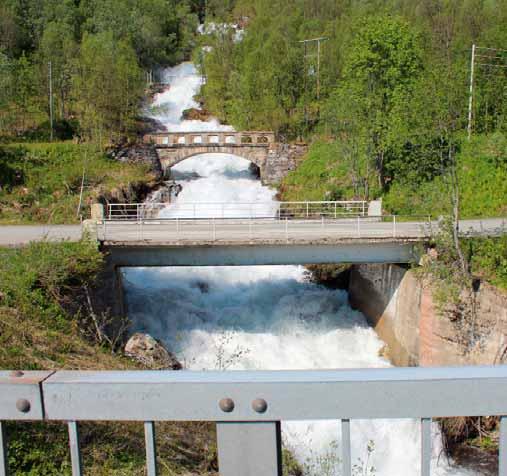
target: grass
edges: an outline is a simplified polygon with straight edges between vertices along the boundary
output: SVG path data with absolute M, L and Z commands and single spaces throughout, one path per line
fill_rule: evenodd
M 489 136 L 478 136 L 471 142 L 465 141 L 457 158 L 458 162 L 457 172 L 460 191 L 460 212 L 462 218 L 496 217 L 507 215 L 507 140 L 502 134 L 496 134 Z M 430 213 L 434 216 L 449 214 L 451 205 L 450 188 L 448 180 L 442 176 L 437 176 L 434 180 L 420 184 L 394 183 L 384 197 L 384 206 L 386 210 L 392 213 L 409 215 L 414 214 L 426 214 Z
M 93 286 L 98 272 L 102 269 L 103 257 L 93 242 L 78 243 L 35 243 L 23 248 L 15 249 L 0 248 L 0 369 L 80 369 L 139 369 L 141 365 L 93 339 L 83 293 L 84 286 Z M 83 423 L 81 429 L 83 457 L 87 473 L 99 476 L 114 475 L 145 475 L 144 435 L 142 423 Z M 9 461 L 13 475 L 50 476 L 71 474 L 66 428 L 63 423 L 8 423 L 7 428 L 9 439 Z M 157 438 L 161 475 L 171 475 L 197 473 L 203 475 L 216 473 L 215 426 L 207 423 L 159 423 Z
M 281 199 L 285 201 L 309 201 L 362 199 L 361 192 L 354 187 L 352 169 L 349 161 L 343 158 L 342 150 L 338 143 L 319 141 L 311 145 L 306 157 L 295 170 L 289 173 L 282 182 L 280 186 Z
M 47 223 L 55 224 L 80 222 L 78 209 L 83 170 L 85 174 L 85 185 L 80 213 L 85 218 L 89 216 L 89 207 L 99 196 L 112 193 L 119 189 L 127 189 L 132 185 L 151 181 L 155 178 L 150 172 L 148 166 L 140 164 L 122 163 L 110 159 L 93 145 L 67 142 L 52 143 L 14 144 L 0 146 L 0 224 L 14 224 Z

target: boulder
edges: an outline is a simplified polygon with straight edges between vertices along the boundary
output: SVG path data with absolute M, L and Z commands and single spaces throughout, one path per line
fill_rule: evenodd
M 152 369 L 167 369 L 178 370 L 182 369 L 182 365 L 171 352 L 168 351 L 161 342 L 152 337 L 151 335 L 142 333 L 136 333 L 131 336 L 125 346 L 124 353 L 128 356 Z
M 182 119 L 185 120 L 191 120 L 208 121 L 212 115 L 206 110 L 194 108 L 190 108 L 185 110 L 182 112 Z

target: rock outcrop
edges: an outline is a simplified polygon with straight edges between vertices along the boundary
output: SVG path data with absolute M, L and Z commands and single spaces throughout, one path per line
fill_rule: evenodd
M 115 160 L 127 163 L 142 163 L 147 164 L 155 175 L 157 179 L 161 179 L 163 175 L 162 167 L 158 155 L 154 146 L 150 144 L 137 143 L 128 145 L 120 146 L 114 148 L 109 151 L 109 156 Z
M 125 346 L 124 353 L 128 356 L 141 363 L 151 369 L 161 369 L 182 370 L 182 365 L 171 352 L 168 351 L 162 343 L 148 334 L 140 333 L 136 333 L 130 337 Z
M 185 120 L 195 120 L 202 121 L 206 122 L 207 121 L 212 117 L 210 113 L 206 110 L 205 109 L 189 108 L 190 109 L 185 109 L 182 114 L 182 119 Z

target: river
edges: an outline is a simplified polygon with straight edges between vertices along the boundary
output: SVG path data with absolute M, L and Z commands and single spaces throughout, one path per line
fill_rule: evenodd
M 196 370 L 223 369 L 324 369 L 390 367 L 390 363 L 380 355 L 383 345 L 362 314 L 349 308 L 346 292 L 327 289 L 309 281 L 305 268 L 298 266 L 258 266 L 243 267 L 136 268 L 123 271 L 128 314 L 133 322 L 133 330 L 146 332 L 163 341 L 187 368 Z M 235 156 L 216 154 L 206 154 L 188 159 L 173 167 L 173 172 L 183 188 L 167 213 L 177 216 L 180 204 L 191 202 L 263 202 L 269 207 L 275 203 L 276 190 L 264 186 L 250 173 L 248 161 Z M 420 423 L 412 420 L 377 421 L 351 421 L 352 455 L 355 476 L 415 476 L 420 474 Z M 289 422 L 282 425 L 284 445 L 291 450 L 303 467 L 306 476 L 340 476 L 340 424 L 332 421 L 318 422 Z M 193 99 L 201 84 L 192 63 L 184 63 L 164 73 L 170 89 L 156 96 L 150 114 L 172 131 L 232 130 L 229 126 L 220 126 L 217 121 L 180 121 L 183 109 L 198 106 Z M 453 467 L 442 454 L 440 436 L 435 424 L 433 430 L 433 476 L 473 474 Z

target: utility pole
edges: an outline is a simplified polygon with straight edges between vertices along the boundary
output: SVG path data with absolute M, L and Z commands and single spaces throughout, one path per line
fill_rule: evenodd
M 299 42 L 304 44 L 305 81 L 306 85 L 306 58 L 316 55 L 307 55 L 307 47 L 308 43 L 312 43 L 316 42 L 317 44 L 317 99 L 320 99 L 320 64 L 321 46 L 321 42 L 326 41 L 329 37 L 321 37 L 317 38 L 301 40 Z
M 472 130 L 473 103 L 473 98 L 474 78 L 475 56 L 476 46 L 474 43 L 472 46 L 471 60 L 470 75 L 470 86 L 469 99 L 468 122 L 468 140 L 471 140 Z
M 483 47 L 473 44 L 471 57 L 470 80 L 469 105 L 468 114 L 468 138 L 470 141 L 472 134 L 472 130 L 474 97 L 474 93 L 476 66 L 478 71 L 480 67 L 486 67 L 490 69 L 494 68 L 507 69 L 507 62 L 505 61 L 507 57 L 507 49 Z
M 50 61 L 48 62 L 49 90 L 49 99 L 50 121 L 50 138 L 51 142 L 53 141 L 54 137 L 54 132 L 53 111 L 53 95 L 52 74 L 52 62 Z

